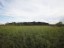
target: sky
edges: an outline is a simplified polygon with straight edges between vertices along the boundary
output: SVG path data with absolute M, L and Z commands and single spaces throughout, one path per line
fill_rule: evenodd
M 0 0 L 0 23 L 14 22 L 30 22 L 34 21 L 39 22 L 37 21 L 42 22 L 47 22 L 53 24 L 54 24 L 60 21 L 64 22 L 64 0 Z

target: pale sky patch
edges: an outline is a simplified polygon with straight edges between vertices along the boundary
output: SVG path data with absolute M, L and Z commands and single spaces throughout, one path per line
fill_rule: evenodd
M 9 18 L 5 19 L 2 18 L 2 20 L 0 18 L 0 22 L 10 22 L 10 21 L 13 22 L 13 21 L 18 22 L 19 22 L 23 21 L 21 22 L 26 21 L 40 21 L 44 22 L 55 23 L 59 21 L 60 21 L 64 22 L 63 19 L 64 21 L 64 0 L 0 0 L 0 16 L 9 17 L 11 18 L 9 21 L 7 21 L 8 19 Z M 3 20 L 7 20 L 5 21 L 1 21 Z M 12 18 L 13 16 L 15 18 Z M 2 6 L 3 6 L 3 7 L 2 8 Z M 12 20 L 12 19 L 13 19 L 14 20 Z

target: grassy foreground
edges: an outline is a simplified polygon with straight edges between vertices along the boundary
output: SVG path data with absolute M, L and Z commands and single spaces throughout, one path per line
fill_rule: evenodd
M 58 27 L 44 26 L 0 26 L 0 48 L 64 48 L 64 27 Z

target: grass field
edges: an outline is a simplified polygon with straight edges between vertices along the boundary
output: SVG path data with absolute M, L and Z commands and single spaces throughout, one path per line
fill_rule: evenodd
M 0 48 L 64 48 L 64 27 L 59 27 L 45 26 L 0 26 Z

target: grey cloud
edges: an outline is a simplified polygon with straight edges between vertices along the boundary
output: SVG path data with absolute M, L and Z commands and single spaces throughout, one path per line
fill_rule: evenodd
M 4 7 L 3 3 L 1 1 L 0 3 L 0 7 Z

